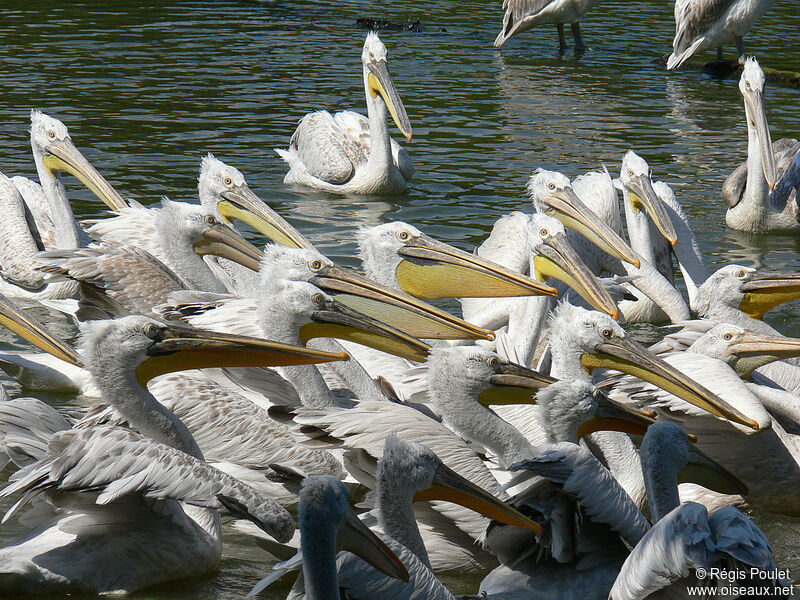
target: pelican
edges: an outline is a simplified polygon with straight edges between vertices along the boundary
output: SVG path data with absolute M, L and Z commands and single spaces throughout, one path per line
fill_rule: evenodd
M 375 32 L 370 32 L 365 41 L 362 53 L 363 79 L 368 111 L 368 119 L 353 111 L 345 111 L 332 115 L 326 111 L 311 112 L 303 118 L 292 136 L 288 150 L 275 149 L 291 168 L 283 181 L 287 184 L 297 184 L 336 193 L 375 194 L 393 194 L 405 191 L 414 170 L 410 157 L 389 135 L 386 113 L 387 109 L 401 132 L 410 142 L 412 137 L 411 125 L 401 100 L 388 71 L 386 48 Z
M 43 298 L 66 298 L 74 295 L 78 289 L 74 282 L 46 282 L 41 274 L 32 270 L 35 252 L 45 249 L 74 249 L 81 245 L 81 238 L 60 175 L 61 171 L 73 174 L 96 194 L 110 204 L 122 202 L 118 194 L 87 160 L 75 146 L 66 127 L 62 122 L 36 110 L 31 110 L 31 144 L 34 160 L 41 185 L 21 177 L 0 177 L 0 205 L 7 220 L 0 234 L 0 292 L 12 297 Z
M 146 317 L 132 316 L 110 321 L 97 321 L 85 327 L 82 344 L 82 357 L 102 392 L 104 401 L 112 404 L 132 429 L 102 425 L 78 427 L 55 434 L 48 444 L 46 457 L 18 471 L 13 482 L 1 492 L 5 496 L 24 491 L 24 497 L 6 514 L 7 518 L 33 497 L 38 507 L 28 514 L 27 523 L 35 528 L 0 551 L 3 592 L 24 595 L 73 591 L 97 593 L 124 593 L 167 580 L 204 573 L 218 564 L 221 552 L 219 510 L 224 506 L 238 507 L 278 540 L 288 540 L 295 529 L 290 515 L 270 499 L 236 479 L 207 465 L 197 444 L 183 423 L 156 401 L 143 385 L 160 374 L 190 368 L 292 364 L 346 359 L 347 355 L 319 352 L 261 340 L 165 325 Z
M 350 506 L 350 497 L 346 486 L 334 477 L 320 475 L 306 478 L 301 485 L 300 494 L 299 517 L 302 547 L 306 550 L 295 561 L 297 569 L 302 566 L 304 589 L 301 597 L 317 600 L 338 597 L 346 583 L 337 571 L 341 570 L 340 563 L 348 561 L 356 565 L 363 576 L 375 576 L 379 572 L 403 586 L 409 583 L 410 574 L 403 560 L 396 555 L 394 551 L 355 516 Z M 272 582 L 265 581 L 259 583 L 248 596 L 249 598 Z M 360 557 L 365 563 L 355 558 Z
M 169 292 L 184 289 L 198 289 L 219 293 L 228 291 L 202 258 L 206 254 L 218 253 L 256 268 L 261 253 L 231 228 L 221 223 L 202 206 L 173 202 L 164 199 L 158 215 L 158 232 L 167 265 L 163 263 L 145 250 L 132 246 L 114 246 L 109 244 L 68 251 L 44 251 L 37 256 L 40 269 L 55 279 L 66 278 L 80 282 L 84 293 L 79 305 L 78 319 L 96 318 L 96 310 L 114 315 L 131 313 L 149 314 L 153 306 L 165 302 Z
M 586 50 L 581 35 L 579 22 L 585 12 L 597 4 L 601 0 L 504 0 L 503 5 L 505 12 L 503 20 L 503 28 L 494 41 L 495 47 L 501 47 L 511 36 L 541 24 L 556 24 L 559 36 L 559 49 L 564 50 L 568 48 L 563 26 L 570 22 L 576 51 Z
M 450 600 L 454 598 L 432 573 L 430 561 L 414 513 L 413 503 L 443 500 L 455 503 L 510 525 L 540 532 L 541 526 L 494 497 L 444 464 L 436 454 L 423 445 L 400 439 L 395 432 L 386 438 L 383 454 L 377 465 L 377 486 L 376 493 L 378 520 L 383 533 L 381 537 L 408 568 L 410 579 L 408 585 L 388 579 L 348 555 L 340 555 L 337 564 L 339 586 L 348 596 L 364 598 L 379 595 L 383 598 L 436 598 Z M 279 572 L 265 580 L 271 582 L 299 561 L 295 558 L 275 567 Z M 259 583 L 250 595 L 264 588 L 265 583 Z M 301 548 L 302 556 L 308 556 L 308 546 Z M 301 591 L 299 582 L 292 591 L 298 595 Z
M 674 10 L 676 32 L 673 42 L 673 51 L 667 59 L 667 69 L 675 69 L 680 67 L 692 56 L 706 50 L 716 48 L 718 61 L 723 61 L 722 45 L 735 44 L 740 62 L 745 53 L 743 42 L 743 37 L 750 29 L 755 21 L 773 5 L 776 0 L 676 0 Z
M 796 140 L 780 139 L 773 147 L 768 127 L 764 98 L 764 74 L 755 58 L 749 58 L 745 61 L 739 85 L 744 101 L 748 132 L 748 150 L 746 166 L 737 168 L 723 183 L 723 196 L 727 201 L 726 224 L 733 229 L 755 232 L 768 231 L 792 231 L 800 229 L 797 203 L 776 197 L 770 200 L 770 191 L 774 189 L 778 176 L 778 168 L 776 164 L 776 152 L 780 150 L 780 168 L 784 171 L 800 148 Z
M 491 234 L 477 250 L 477 255 L 482 257 L 495 256 L 509 268 L 522 273 L 527 273 L 538 281 L 551 282 L 562 294 L 568 285 L 590 305 L 616 318 L 618 314 L 616 304 L 608 292 L 583 261 L 568 239 L 564 225 L 557 218 L 541 213 L 528 214 L 516 212 L 497 220 Z M 493 300 L 466 298 L 461 298 L 462 310 L 465 319 L 497 330 L 507 323 L 509 334 L 526 358 L 523 364 L 534 350 L 546 317 L 553 304 L 552 299 L 545 297 L 533 297 L 524 299 Z M 522 235 L 526 237 L 524 245 L 517 238 Z
M 678 494 L 679 473 L 687 467 L 690 453 L 697 451 L 690 448 L 686 431 L 674 423 L 656 423 L 648 429 L 641 447 L 642 466 L 654 525 L 631 552 L 620 572 L 608 597 L 614 600 L 642 599 L 659 592 L 683 597 L 690 585 L 721 587 L 729 583 L 708 575 L 714 567 L 730 572 L 744 571 L 749 578 L 735 582 L 748 596 L 762 586 L 787 585 L 774 575 L 777 570 L 768 541 L 758 527 L 735 507 L 722 508 L 710 516 L 703 505 L 692 502 L 681 503 Z M 706 469 L 716 471 L 717 478 L 731 487 L 742 489 L 742 484 L 726 470 L 707 460 Z
M 671 188 L 662 181 L 653 181 L 651 168 L 644 159 L 632 151 L 628 151 L 624 157 L 620 169 L 620 176 L 615 185 L 622 190 L 627 229 L 632 248 L 656 268 L 669 284 L 673 284 L 672 254 L 676 257 L 678 265 L 684 277 L 689 297 L 689 305 L 694 308 L 698 289 L 708 277 L 703 258 L 687 217 Z M 627 305 L 626 321 L 633 322 L 640 320 L 627 317 L 634 311 L 640 311 L 654 301 L 641 297 L 633 306 Z M 669 315 L 671 321 L 687 320 L 688 316 L 678 317 L 673 309 Z M 663 295 L 664 291 L 659 290 L 654 296 Z M 639 279 L 632 283 L 638 287 Z
M 198 182 L 198 193 L 201 206 L 218 220 L 232 227 L 234 219 L 246 222 L 275 242 L 294 247 L 314 248 L 310 242 L 260 199 L 249 187 L 242 173 L 237 169 L 219 160 L 210 153 L 202 159 Z M 161 214 L 162 208 L 158 206 L 144 206 L 132 200 L 126 206 L 118 207 L 108 204 L 115 216 L 103 219 L 81 221 L 87 232 L 98 243 L 139 247 L 173 268 L 163 245 L 165 228 Z M 205 260 L 218 278 L 229 288 L 241 294 L 257 286 L 257 278 L 249 268 L 233 264 L 226 259 L 218 259 L 208 256 Z

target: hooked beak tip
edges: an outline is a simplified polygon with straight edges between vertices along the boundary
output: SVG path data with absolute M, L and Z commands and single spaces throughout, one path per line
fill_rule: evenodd
M 696 443 L 698 438 L 697 437 L 695 434 L 688 433 L 688 440 L 693 443 Z
M 618 309 L 614 309 L 610 315 L 615 321 L 618 321 L 619 319 L 619 313 Z
M 411 142 L 412 140 L 412 134 L 409 133 L 406 137 L 407 137 L 408 142 Z
M 634 263 L 632 264 L 637 268 L 641 268 L 641 263 L 640 259 L 636 258 Z
M 773 182 L 769 183 L 768 183 L 770 190 L 770 191 L 774 191 L 775 185 L 775 183 Z
M 673 238 L 670 238 L 669 240 L 672 246 L 675 247 L 677 246 L 678 241 L 677 237 Z

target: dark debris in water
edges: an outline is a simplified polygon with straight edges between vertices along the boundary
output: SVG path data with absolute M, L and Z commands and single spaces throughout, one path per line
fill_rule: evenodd
M 722 79 L 731 79 L 740 77 L 742 65 L 735 60 L 709 61 L 686 61 L 680 70 L 703 72 L 714 77 Z M 766 80 L 779 86 L 800 89 L 800 73 L 769 68 L 761 64 Z M 666 68 L 668 53 L 652 61 L 652 62 Z
M 395 22 L 381 19 L 363 18 L 356 19 L 356 26 L 361 29 L 368 29 L 376 31 L 401 31 L 422 32 L 427 30 L 421 23 L 420 20 Z M 440 27 L 435 31 L 446 32 L 446 28 Z

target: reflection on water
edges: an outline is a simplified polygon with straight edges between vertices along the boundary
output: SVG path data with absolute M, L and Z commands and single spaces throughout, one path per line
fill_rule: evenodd
M 7 174 L 35 175 L 28 145 L 28 112 L 36 106 L 67 122 L 76 144 L 122 194 L 150 204 L 164 195 L 176 200 L 196 200 L 196 180 L 201 158 L 209 151 L 242 171 L 253 189 L 332 257 L 353 266 L 357 227 L 404 219 L 434 236 L 468 250 L 483 239 L 500 214 L 529 207 L 524 186 L 536 167 L 557 168 L 572 177 L 605 164 L 615 176 L 624 152 L 633 148 L 648 160 L 657 178 L 671 184 L 690 217 L 711 269 L 734 261 L 773 269 L 800 270 L 800 237 L 782 235 L 753 236 L 726 230 L 720 187 L 726 175 L 745 157 L 747 133 L 736 80 L 718 81 L 696 73 L 666 73 L 650 61 L 669 50 L 674 29 L 671 2 L 604 0 L 582 23 L 587 53 L 559 52 L 554 28 L 534 29 L 509 41 L 501 51 L 491 46 L 502 19 L 501 2 L 428 0 L 424 3 L 320 0 L 299 2 L 226 0 L 150 2 L 147 10 L 134 10 L 126 0 L 62 3 L 34 0 L 3 9 L 0 52 L 3 79 L 0 109 L 0 170 Z M 417 171 L 407 195 L 388 198 L 343 197 L 283 186 L 286 167 L 272 149 L 285 148 L 301 116 L 319 108 L 366 110 L 359 58 L 365 32 L 354 27 L 355 19 L 365 16 L 391 20 L 422 20 L 426 33 L 381 33 L 389 53 L 390 69 L 414 128 L 414 141 L 407 145 Z M 268 558 L 243 537 L 232 536 L 218 577 L 170 586 L 137 598 L 240 598 L 261 575 Z M 791 2 L 778 3 L 757 25 L 745 44 L 769 67 L 800 71 L 800 49 L 796 42 L 800 16 Z M 800 92 L 768 86 L 766 97 L 773 139 L 799 135 Z M 795 541 L 796 520 L 758 515 L 784 565 L 800 573 Z M 79 218 L 102 216 L 105 208 L 72 178 L 66 182 Z M 782 307 L 770 313 L 769 320 L 789 334 L 800 335 L 795 307 Z M 68 320 L 39 307 L 37 313 L 70 339 L 75 332 Z M 0 349 L 25 347 L 16 338 L 0 330 Z M 15 534 L 15 523 L 0 528 L 2 540 Z M 460 591 L 475 591 L 477 582 L 466 581 Z M 642 327 L 636 334 L 646 339 L 655 331 Z M 286 596 L 285 585 L 271 596 Z

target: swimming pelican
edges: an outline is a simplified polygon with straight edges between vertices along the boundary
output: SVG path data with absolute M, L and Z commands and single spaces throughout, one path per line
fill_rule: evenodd
M 503 5 L 505 12 L 503 20 L 503 28 L 494 41 L 495 47 L 500 47 L 512 36 L 540 24 L 556 24 L 559 36 L 559 47 L 561 51 L 568 48 L 563 27 L 565 23 L 570 23 L 577 51 L 584 51 L 585 47 L 581 35 L 579 22 L 585 12 L 597 4 L 601 0 L 504 0 Z
M 363 79 L 368 111 L 368 119 L 353 111 L 345 111 L 332 115 L 326 111 L 311 112 L 303 118 L 292 136 L 288 150 L 275 150 L 291 167 L 283 182 L 287 184 L 297 184 L 338 193 L 373 194 L 391 194 L 405 191 L 409 180 L 414 173 L 410 157 L 389 135 L 386 113 L 387 109 L 402 133 L 410 143 L 412 136 L 411 125 L 401 100 L 388 71 L 386 48 L 375 32 L 370 32 L 365 41 L 362 53 Z
M 483 257 L 496 257 L 504 266 L 520 273 L 527 274 L 539 281 L 552 283 L 561 293 L 572 289 L 591 306 L 617 318 L 618 313 L 615 301 L 583 261 L 568 239 L 564 225 L 557 218 L 541 213 L 528 214 L 516 212 L 497 220 L 489 236 L 476 250 L 477 255 Z M 497 330 L 508 323 L 508 334 L 524 357 L 522 364 L 526 364 L 536 346 L 547 315 L 554 304 L 551 298 L 541 296 L 521 299 L 504 299 L 496 300 L 461 298 L 462 312 L 466 320 Z M 517 238 L 522 235 L 527 239 L 523 242 Z
M 410 579 L 407 585 L 386 578 L 348 555 L 340 555 L 337 564 L 339 587 L 350 597 L 366 598 L 379 594 L 381 598 L 432 598 L 451 600 L 455 597 L 433 575 L 430 561 L 414 513 L 414 503 L 442 500 L 454 503 L 511 525 L 540 532 L 541 526 L 494 497 L 444 464 L 436 454 L 423 445 L 400 439 L 395 432 L 387 436 L 383 454 L 377 465 L 376 493 L 378 520 L 382 530 L 381 537 L 408 568 Z M 299 561 L 295 558 L 275 567 L 279 572 L 266 579 L 271 582 Z M 265 587 L 263 581 L 251 591 L 251 595 Z M 293 589 L 294 594 L 301 591 L 299 582 Z M 309 547 L 302 547 L 302 554 L 307 555 Z
M 75 146 L 66 127 L 62 122 L 36 110 L 31 110 L 31 144 L 34 160 L 41 185 L 20 177 L 11 178 L 0 177 L 0 201 L 6 221 L 0 233 L 0 292 L 13 297 L 44 298 L 64 298 L 72 296 L 78 291 L 75 282 L 45 282 L 41 273 L 32 271 L 34 253 L 45 248 L 74 249 L 81 244 L 79 231 L 59 173 L 66 172 L 74 175 L 96 194 L 110 204 L 122 201 L 118 194 L 87 160 Z M 31 216 L 30 222 L 26 216 L 26 211 Z
M 652 171 L 644 159 L 632 151 L 628 151 L 623 159 L 620 170 L 620 176 L 615 185 L 622 190 L 627 229 L 631 246 L 662 275 L 666 282 L 657 279 L 652 283 L 639 277 L 633 280 L 632 285 L 645 292 L 645 296 L 632 290 L 638 297 L 637 302 L 623 303 L 620 307 L 628 322 L 657 322 L 666 316 L 673 322 L 688 319 L 688 313 L 681 313 L 681 309 L 686 310 L 685 302 L 681 302 L 679 307 L 658 299 L 675 293 L 665 285 L 674 283 L 672 260 L 674 254 L 684 277 L 689 297 L 689 306 L 694 308 L 698 288 L 708 276 L 702 256 L 687 217 L 671 188 L 662 181 L 652 181 Z M 667 306 L 666 315 L 659 314 L 658 308 Z M 629 268 L 629 274 L 634 275 Z
M 676 30 L 673 42 L 673 51 L 667 60 L 667 69 L 679 68 L 693 55 L 709 49 L 716 48 L 718 61 L 723 61 L 722 45 L 735 44 L 740 62 L 745 53 L 743 39 L 755 21 L 773 5 L 776 0 L 676 0 L 674 10 Z
M 227 504 L 237 506 L 279 540 L 289 540 L 294 528 L 291 516 L 263 494 L 204 463 L 202 454 L 187 428 L 142 386 L 160 374 L 190 368 L 292 364 L 346 359 L 346 355 L 325 353 L 252 338 L 168 326 L 144 317 L 132 316 L 112 321 L 98 321 L 85 327 L 82 357 L 102 391 L 104 400 L 114 406 L 132 429 L 101 425 L 75 428 L 57 433 L 47 446 L 47 457 L 22 469 L 1 495 L 26 492 L 7 517 L 36 496 L 37 508 L 27 514 L 33 529 L 0 551 L 3 593 L 22 594 L 65 592 L 128 592 L 171 579 L 201 574 L 217 566 L 221 552 L 219 509 Z
M 294 247 L 314 248 L 310 242 L 258 197 L 248 185 L 242 173 L 234 167 L 224 163 L 209 153 L 202 161 L 198 181 L 198 193 L 201 206 L 218 220 L 232 227 L 234 219 L 246 222 L 275 242 Z M 93 239 L 100 243 L 140 247 L 166 264 L 172 266 L 162 245 L 164 241 L 160 206 L 144 206 L 132 200 L 125 206 L 117 208 L 109 204 L 114 213 L 113 217 L 103 219 L 82 221 L 82 225 Z M 208 256 L 206 260 L 217 277 L 236 293 L 244 294 L 248 289 L 257 287 L 257 278 L 249 268 L 233 264 L 227 260 Z
M 410 576 L 407 566 L 407 557 L 403 560 L 383 541 L 366 527 L 350 508 L 350 497 L 346 486 L 334 477 L 321 475 L 306 478 L 301 484 L 299 514 L 302 547 L 306 552 L 294 560 L 297 570 L 302 566 L 304 590 L 298 597 L 307 597 L 311 600 L 319 600 L 337 597 L 347 586 L 340 573 L 342 562 L 349 562 L 355 565 L 363 577 L 375 577 L 379 572 L 403 586 L 407 586 Z M 248 595 L 248 599 L 270 584 L 271 580 L 261 582 Z M 279 570 L 281 574 L 290 570 Z
M 723 184 L 723 196 L 727 201 L 726 224 L 734 229 L 752 232 L 769 231 L 793 231 L 800 228 L 797 202 L 770 200 L 770 192 L 775 186 L 778 176 L 778 169 L 776 165 L 776 153 L 780 148 L 781 170 L 785 170 L 800 147 L 795 140 L 780 140 L 773 146 L 769 131 L 764 100 L 764 74 L 755 58 L 749 58 L 745 61 L 739 85 L 744 101 L 748 132 L 748 146 L 746 166 L 735 169 Z
M 45 251 L 37 255 L 39 269 L 55 279 L 68 278 L 81 283 L 83 293 L 79 304 L 78 319 L 97 318 L 97 309 L 102 314 L 150 314 L 153 306 L 165 302 L 169 292 L 185 289 L 196 289 L 219 293 L 228 291 L 203 259 L 203 255 L 218 253 L 257 268 L 260 253 L 229 226 L 223 224 L 201 206 L 164 200 L 158 215 L 158 231 L 161 248 L 167 263 L 163 263 L 146 251 L 135 246 L 116 246 L 109 244 L 74 250 Z
M 659 592 L 682 597 L 692 585 L 717 587 L 728 583 L 707 575 L 714 568 L 746 573 L 749 578 L 735 582 L 738 587 L 749 588 L 751 592 L 758 586 L 786 585 L 769 572 L 777 571 L 767 539 L 757 526 L 736 508 L 725 507 L 710 515 L 703 505 L 692 502 L 679 503 L 678 484 L 681 471 L 687 467 L 690 454 L 697 451 L 689 446 L 686 430 L 672 423 L 656 423 L 648 429 L 641 447 L 642 466 L 654 526 L 635 547 L 623 566 L 608 597 L 614 600 L 643 599 Z M 728 481 L 730 487 L 742 489 L 742 483 L 712 460 L 706 460 L 705 470 L 723 484 Z M 757 575 L 750 571 L 751 567 L 756 569 Z

